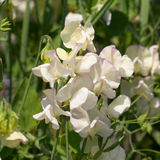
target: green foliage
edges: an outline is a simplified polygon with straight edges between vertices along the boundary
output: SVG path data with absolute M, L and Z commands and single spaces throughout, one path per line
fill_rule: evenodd
M 109 34 L 113 36 L 116 36 L 121 34 L 124 33 L 125 29 L 126 29 L 128 22 L 128 17 L 123 13 L 119 11 L 111 11 L 112 15 L 111 24 L 107 27 L 108 31 Z
M 32 116 L 37 113 L 41 111 L 41 105 L 40 100 L 37 93 L 36 93 L 35 89 L 31 86 L 30 87 L 26 100 L 23 110 L 19 118 L 18 122 L 20 129 L 27 131 L 30 131 L 37 123 L 37 122 Z M 20 105 L 22 101 L 22 99 L 24 92 L 24 88 L 26 87 L 28 78 L 25 78 L 22 82 L 17 91 L 17 93 L 16 93 L 12 103 L 12 107 L 15 112 L 18 112 Z

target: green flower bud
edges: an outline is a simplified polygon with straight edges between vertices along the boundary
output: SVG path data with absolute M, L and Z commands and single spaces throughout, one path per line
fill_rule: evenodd
M 11 109 L 8 103 L 4 100 L 2 100 L 0 104 L 0 134 L 7 134 L 11 133 L 15 130 L 17 126 L 17 122 L 18 118 L 15 112 L 11 110 Z
M 47 43 L 43 49 L 42 48 L 41 55 L 41 59 L 44 63 L 48 63 L 51 62 L 51 59 L 45 55 L 43 54 L 46 52 L 53 49 L 49 42 L 47 42 Z

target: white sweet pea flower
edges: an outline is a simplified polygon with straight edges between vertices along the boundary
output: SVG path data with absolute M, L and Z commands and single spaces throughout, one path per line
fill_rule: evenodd
M 108 152 L 102 152 L 102 153 L 98 158 L 97 160 L 125 160 L 126 156 L 125 151 L 123 148 L 118 145 L 117 147 L 112 150 Z M 98 138 L 96 135 L 92 140 L 89 138 L 87 138 L 87 140 L 86 145 L 84 151 L 85 154 L 89 154 L 90 152 L 91 156 L 91 157 L 95 157 L 93 156 L 99 151 Z M 117 141 L 116 138 L 113 138 L 109 139 L 104 149 L 106 149 L 111 146 L 111 145 Z M 105 142 L 106 138 L 103 138 L 103 141 L 102 146 Z M 82 147 L 82 142 L 81 145 Z
M 110 120 L 95 107 L 87 111 L 82 108 L 83 107 L 77 107 L 79 108 L 75 108 L 71 111 L 71 115 L 70 119 L 71 125 L 74 131 L 80 134 L 81 137 L 85 138 L 90 135 L 92 137 L 96 136 L 95 135 L 95 134 L 99 135 L 103 137 L 108 137 L 111 133 L 112 135 L 113 129 L 110 129 L 110 124 L 111 126 Z
M 72 75 L 73 77 L 77 75 L 76 74 L 80 75 L 89 73 L 92 66 L 97 63 L 98 59 L 98 55 L 93 53 L 88 53 L 83 56 L 75 56 L 77 55 L 73 52 L 69 53 L 69 54 L 64 50 L 60 48 L 57 48 L 57 53 L 60 59 L 63 60 L 64 64 L 66 64 L 66 68 L 67 67 L 72 70 Z
M 76 76 L 75 78 L 71 78 L 68 83 L 59 90 L 57 94 L 57 101 L 62 102 L 69 100 L 77 91 L 83 87 L 87 88 L 88 90 L 92 91 L 94 87 L 92 79 L 91 80 L 90 76 L 86 75 L 81 75 L 83 76 Z
M 85 50 L 87 49 L 92 52 L 96 52 L 96 50 L 92 41 L 94 38 L 94 32 L 95 32 L 90 22 L 88 22 L 82 27 L 80 23 L 77 21 L 73 21 L 69 23 L 65 26 L 65 27 L 61 32 L 61 38 L 65 47 L 70 48 L 75 52 L 77 53 L 80 49 Z
M 118 88 L 118 87 L 120 83 L 121 76 L 120 75 L 114 66 L 106 59 L 100 57 L 98 62 L 92 67 L 90 72 L 89 74 L 93 81 L 94 85 L 95 83 L 94 90 L 97 94 L 101 93 L 105 94 L 108 98 L 114 98 L 116 93 L 115 92 L 113 89 L 114 88 Z
M 159 67 L 160 63 L 159 59 L 159 55 L 158 50 L 159 46 L 158 45 L 154 45 L 150 47 L 149 50 L 151 54 L 153 59 L 152 63 L 151 74 L 154 75 L 152 74 L 156 73 L 160 74 L 160 72 L 158 71 L 160 71 L 158 67 Z
M 41 104 L 42 102 L 42 107 L 43 111 L 42 112 L 35 115 L 33 115 L 33 119 L 34 118 L 38 120 L 42 120 L 45 119 L 45 122 L 46 124 L 50 122 L 52 123 L 52 128 L 56 130 L 60 129 L 59 128 L 59 125 L 57 119 L 60 115 L 70 116 L 70 112 L 66 111 L 64 111 L 58 106 L 55 93 L 56 92 L 54 88 L 53 89 L 49 89 L 42 91 L 48 96 L 45 98 L 43 98 Z
M 65 27 L 69 22 L 73 21 L 77 21 L 81 23 L 83 20 L 83 16 L 81 14 L 77 13 L 73 13 L 69 12 L 66 17 L 65 20 Z
M 121 83 L 121 93 L 125 95 L 127 95 L 132 98 L 133 97 L 138 94 L 138 95 L 145 91 L 146 93 L 149 92 L 151 92 L 147 94 L 151 95 L 153 91 L 153 89 L 154 79 L 150 76 L 143 78 L 139 76 L 137 77 L 136 77 L 131 81 L 133 82 L 127 82 L 126 80 L 122 80 Z
M 81 89 L 76 92 L 73 96 L 70 101 L 70 108 L 71 110 L 78 107 L 81 107 L 86 110 L 89 110 L 96 106 L 98 98 L 97 98 L 95 94 L 87 89 L 88 88 L 82 87 Z
M 121 53 L 116 49 L 114 45 L 110 45 L 112 46 L 108 46 L 103 49 L 100 53 L 100 57 L 103 58 L 107 59 L 107 60 L 113 64 L 113 65 L 117 70 L 122 77 L 129 77 L 133 74 L 134 70 L 134 65 L 132 61 L 127 55 L 121 56 Z
M 150 68 L 151 69 L 153 62 L 153 57 L 150 51 L 146 48 L 140 45 L 131 45 L 133 46 L 129 46 L 126 50 L 126 53 L 125 54 L 129 56 L 129 59 L 130 57 L 132 61 L 133 59 L 135 73 L 140 73 L 144 76 L 147 76 L 149 72 Z
M 71 71 L 64 66 L 60 61 L 56 55 L 55 51 L 53 50 L 49 50 L 51 51 L 48 51 L 44 54 L 53 60 L 49 63 L 43 64 L 37 67 L 33 68 L 32 69 L 33 72 L 36 76 L 41 77 L 42 77 L 45 82 L 49 82 L 51 87 L 53 88 L 54 86 L 55 79 L 56 80 L 61 77 L 66 78 L 71 74 Z
M 14 148 L 18 147 L 18 146 L 20 143 L 21 141 L 23 144 L 27 144 L 28 143 L 28 139 L 20 132 L 17 130 L 16 130 L 11 133 L 5 134 L 1 134 L 0 136 L 0 140 L 3 145 L 8 147 L 10 148 Z
M 101 111 L 105 113 L 106 115 L 118 118 L 119 116 L 130 108 L 131 102 L 130 98 L 127 96 L 123 95 L 119 95 L 115 100 L 114 98 L 114 102 L 113 100 L 109 105 L 105 104 L 101 107 Z

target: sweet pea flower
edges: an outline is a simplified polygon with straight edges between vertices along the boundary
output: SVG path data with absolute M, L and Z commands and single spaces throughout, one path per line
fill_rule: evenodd
M 65 27 L 69 22 L 73 21 L 77 21 L 81 23 L 83 19 L 83 16 L 81 14 L 77 13 L 73 13 L 69 12 L 66 17 L 65 20 Z
M 98 98 L 97 98 L 95 94 L 87 89 L 88 88 L 82 87 L 81 89 L 76 92 L 73 96 L 70 101 L 70 108 L 71 110 L 75 108 L 77 108 L 81 106 L 83 109 L 88 110 L 89 110 L 96 106 Z
M 104 105 L 101 107 L 100 111 L 104 112 L 107 116 L 110 116 L 118 118 L 120 115 L 129 109 L 131 105 L 131 101 L 129 97 L 124 95 L 118 95 L 120 96 L 116 97 L 117 98 L 113 100 L 109 105 L 104 101 Z
M 94 53 L 88 53 L 83 56 L 75 56 L 77 55 L 73 52 L 72 52 L 68 54 L 64 49 L 58 48 L 57 49 L 57 53 L 60 59 L 64 61 L 62 62 L 66 65 L 65 66 L 72 70 L 72 75 L 73 77 L 77 75 L 76 74 L 80 75 L 89 73 L 92 66 L 97 63 L 98 59 L 98 55 L 97 55 Z
M 114 98 L 116 94 L 113 88 L 118 88 L 118 87 L 120 83 L 121 76 L 120 75 L 114 66 L 106 59 L 99 57 L 99 59 L 97 63 L 92 67 L 90 72 L 89 75 L 92 79 L 94 84 L 94 90 L 97 94 L 101 94 L 100 93 L 107 95 L 105 96 L 109 98 Z
M 10 148 L 15 148 L 19 146 L 20 142 L 24 143 L 22 144 L 27 144 L 28 142 L 28 140 L 20 131 L 16 130 L 11 133 L 5 134 L 1 134 L 0 136 L 0 140 L 3 145 L 6 146 Z
M 155 115 L 160 113 L 160 99 L 156 97 L 154 97 L 150 100 L 149 101 L 144 97 L 142 97 L 136 102 L 137 106 L 137 113 L 138 115 L 145 114 L 146 112 L 150 112 L 147 114 L 150 116 L 155 116 Z
M 143 75 L 143 76 L 147 76 L 151 70 L 151 75 L 153 75 L 155 73 L 160 73 L 159 66 L 159 53 L 157 51 L 159 46 L 157 45 L 155 45 L 151 46 L 148 50 L 147 48 L 140 45 L 131 45 L 133 46 L 129 46 L 126 50 L 126 53 L 124 54 L 128 55 L 133 61 L 135 70 L 134 68 L 134 70 L 136 74 L 139 73 Z
M 39 77 L 42 77 L 45 82 L 49 82 L 52 89 L 54 86 L 54 84 L 55 80 L 56 80 L 61 77 L 66 78 L 71 74 L 71 71 L 64 66 L 60 61 L 56 55 L 55 51 L 54 50 L 50 50 L 45 53 L 43 53 L 51 59 L 51 62 L 49 63 L 43 64 L 37 67 L 33 68 L 32 67 L 33 74 L 34 74 Z
M 153 90 L 154 79 L 150 76 L 151 77 L 144 77 L 146 78 L 138 77 L 134 78 L 132 82 L 133 83 L 126 82 L 128 81 L 123 80 L 121 84 L 121 93 L 128 95 L 132 98 L 133 97 L 137 95 L 141 95 L 141 97 L 136 101 L 137 109 L 137 114 L 143 114 L 149 111 L 149 115 L 152 116 L 157 114 L 158 112 L 159 114 L 160 106 L 160 99 L 156 97 L 154 97 Z
M 83 87 L 84 87 L 91 91 L 93 90 L 94 86 L 93 82 L 89 75 L 85 74 L 87 75 L 77 76 L 75 77 L 70 79 L 67 84 L 60 89 L 57 93 L 56 99 L 58 100 L 56 101 L 63 102 L 64 102 L 70 99 L 77 91 Z
M 108 152 L 102 152 L 100 156 L 99 156 L 97 160 L 125 160 L 126 156 L 125 151 L 119 144 L 117 147 L 112 150 Z M 92 158 L 93 156 L 94 158 L 95 153 L 97 153 L 99 151 L 98 138 L 96 135 L 92 140 L 89 138 L 87 138 L 86 146 L 85 147 L 84 152 L 85 154 L 89 154 L 90 153 Z M 114 138 L 109 139 L 104 149 L 106 149 L 111 146 L 111 145 L 117 141 L 116 138 L 112 137 Z M 106 139 L 107 138 L 103 138 L 103 141 L 102 146 L 105 143 Z M 83 140 L 81 143 L 81 147 L 82 145 Z
M 42 91 L 48 96 L 45 98 L 43 98 L 41 104 L 42 102 L 42 107 L 43 111 L 42 112 L 35 115 L 33 115 L 33 119 L 34 118 L 38 120 L 42 120 L 45 119 L 45 122 L 46 124 L 50 122 L 52 123 L 52 128 L 56 130 L 60 129 L 59 128 L 59 125 L 57 119 L 60 115 L 70 116 L 70 112 L 66 111 L 63 111 L 59 106 L 57 103 L 55 89 L 53 88 L 54 89 L 49 89 Z
M 69 23 L 65 26 L 65 27 L 61 32 L 61 38 L 65 47 L 70 48 L 76 52 L 77 53 L 80 49 L 84 50 L 88 49 L 91 52 L 96 52 L 96 50 L 92 41 L 94 38 L 94 32 L 95 32 L 93 28 L 91 23 L 87 21 L 83 28 L 82 25 L 77 21 L 73 21 Z
M 152 99 L 153 97 L 153 92 L 152 94 L 153 89 L 154 79 L 150 76 L 143 78 L 139 76 L 137 77 L 135 77 L 132 81 L 132 83 L 125 81 L 127 80 L 122 80 L 121 85 L 121 93 L 125 95 L 127 95 L 132 98 L 133 97 L 136 95 L 139 95 L 143 93 L 144 91 L 145 93 L 141 96 L 145 96 L 148 97 L 148 100 L 149 99 Z M 152 97 L 150 98 L 149 97 Z
M 71 114 L 70 120 L 71 124 L 72 127 L 75 132 L 79 133 L 80 136 L 84 138 L 91 136 L 93 138 L 96 134 L 101 136 L 103 137 L 107 137 L 113 133 L 113 129 L 110 128 L 111 123 L 109 119 L 95 107 L 87 111 L 81 107 L 76 108 L 72 109 Z
M 100 53 L 100 57 L 103 58 L 107 59 L 107 60 L 113 64 L 113 65 L 117 70 L 122 77 L 129 77 L 133 74 L 134 70 L 134 65 L 132 61 L 127 55 L 121 56 L 121 53 L 116 49 L 114 45 L 112 45 L 105 47 Z

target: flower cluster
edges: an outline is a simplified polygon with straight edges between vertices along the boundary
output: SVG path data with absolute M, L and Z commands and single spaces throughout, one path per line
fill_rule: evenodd
M 151 46 L 148 50 L 147 48 L 140 45 L 131 45 L 133 46 L 129 46 L 126 50 L 126 55 L 127 55 L 133 60 L 134 66 L 134 71 L 135 75 L 133 81 L 132 79 L 132 83 L 130 83 L 125 80 L 122 81 L 121 86 L 121 93 L 128 95 L 132 98 L 135 96 L 140 96 L 140 98 L 136 101 L 137 109 L 137 113 L 138 115 L 143 114 L 147 112 L 149 116 L 154 116 L 158 113 L 160 113 L 160 100 L 159 98 L 154 96 L 153 91 L 153 87 L 155 83 L 155 79 L 154 74 L 160 74 L 160 63 L 158 49 L 158 45 L 155 45 Z
M 62 115 L 70 117 L 70 122 L 73 130 L 78 133 L 83 138 L 90 137 L 93 141 L 97 141 L 96 135 L 106 138 L 110 136 L 114 131 L 111 127 L 111 122 L 109 117 L 113 117 L 117 118 L 124 112 L 128 110 L 131 104 L 130 98 L 125 95 L 119 95 L 117 98 L 115 89 L 119 87 L 121 81 L 121 77 L 130 77 L 134 71 L 134 65 L 131 59 L 126 55 L 122 56 L 120 52 L 113 45 L 105 47 L 100 53 L 99 55 L 95 53 L 96 51 L 93 41 L 94 37 L 94 30 L 91 23 L 87 22 L 84 27 L 77 21 L 72 21 L 67 24 L 61 33 L 61 36 L 64 46 L 72 50 L 68 53 L 62 48 L 58 48 L 55 50 L 50 50 L 43 54 L 51 60 L 46 63 L 32 69 L 33 73 L 38 77 L 42 77 L 45 82 L 49 82 L 51 89 L 47 89 L 43 91 L 46 96 L 41 102 L 43 111 L 33 116 L 36 120 L 41 120 L 45 119 L 45 123 L 52 123 L 52 128 L 56 130 L 60 129 L 59 120 L 59 116 Z M 113 159 L 112 157 L 121 155 L 122 159 L 125 159 L 125 154 L 123 149 L 118 145 L 119 149 L 115 149 L 116 155 L 114 155 L 107 153 L 107 156 Z M 90 51 L 83 56 L 78 54 L 80 50 L 86 50 Z M 110 140 L 106 146 L 110 146 L 116 140 Z M 112 99 L 112 102 L 108 104 L 108 99 Z M 103 153 L 101 156 L 104 157 Z

